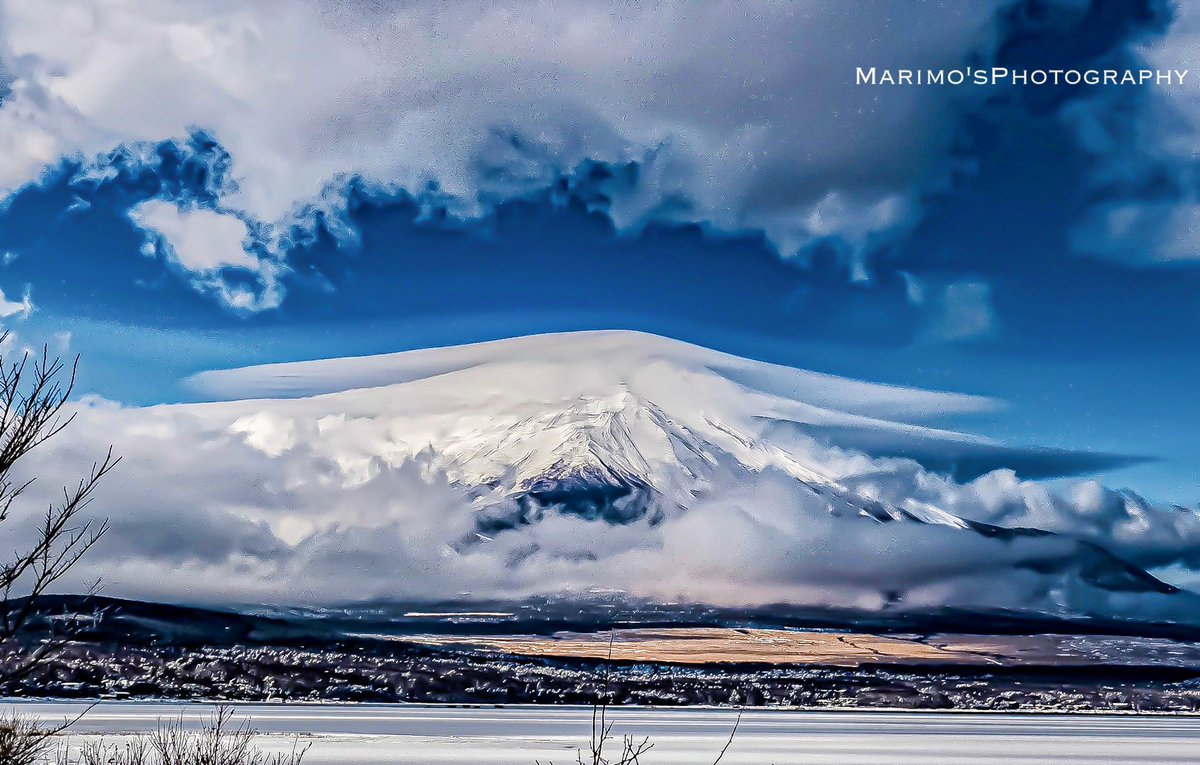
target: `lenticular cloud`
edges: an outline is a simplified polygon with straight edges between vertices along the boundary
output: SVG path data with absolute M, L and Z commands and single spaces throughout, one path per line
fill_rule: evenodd
M 582 594 L 599 587 L 653 600 L 731 605 L 787 603 L 885 610 L 921 610 L 948 606 L 1142 618 L 1192 618 L 1195 598 L 1148 573 L 1152 567 L 1195 565 L 1200 526 L 1195 512 L 1162 508 L 1084 480 L 1063 493 L 999 467 L 971 481 L 958 481 L 935 465 L 983 449 L 994 464 L 1016 461 L 1049 474 L 1079 471 L 1093 455 L 1014 448 L 919 423 L 941 413 L 990 407 L 988 399 L 871 384 L 755 362 L 652 336 L 620 331 L 542 336 L 385 356 L 270 366 L 203 374 L 191 382 L 218 402 L 137 409 L 95 402 L 84 408 L 72 429 L 28 467 L 43 472 L 76 469 L 87 455 L 113 440 L 126 462 L 98 510 L 111 515 L 113 530 L 79 573 L 80 581 L 100 575 L 111 594 L 170 600 L 313 603 L 366 599 L 483 599 Z M 921 444 L 911 457 L 893 456 L 909 441 Z

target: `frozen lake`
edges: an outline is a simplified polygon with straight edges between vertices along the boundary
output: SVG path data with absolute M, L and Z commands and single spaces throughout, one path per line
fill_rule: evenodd
M 744 712 L 738 733 L 721 765 L 830 765 L 1036 763 L 1070 764 L 1200 763 L 1200 717 L 1087 716 L 882 712 L 812 712 L 751 710 Z M 250 716 L 264 749 L 290 749 L 295 736 L 313 744 L 304 762 L 314 765 L 377 765 L 388 764 L 532 765 L 535 760 L 567 765 L 575 762 L 575 747 L 586 745 L 591 719 L 590 707 L 460 707 L 380 705 L 238 704 L 237 716 Z M 706 765 L 712 762 L 728 737 L 737 715 L 735 711 L 702 709 L 625 709 L 611 710 L 615 733 L 651 737 L 656 747 L 642 760 L 645 765 Z M 74 727 L 71 740 L 77 744 L 98 733 L 113 736 L 154 729 L 159 719 L 182 716 L 187 725 L 197 726 L 213 707 L 195 704 L 116 702 L 97 705 Z M 15 702 L 1 705 L 53 721 L 78 714 L 86 705 L 55 702 Z

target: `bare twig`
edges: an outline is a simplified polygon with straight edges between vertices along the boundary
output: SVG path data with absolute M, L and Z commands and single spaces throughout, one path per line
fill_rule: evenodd
M 120 462 L 110 449 L 77 484 L 64 486 L 61 497 L 48 505 L 34 533 L 33 539 L 23 548 L 14 549 L 9 560 L 0 563 L 0 643 L 14 639 L 36 611 L 38 600 L 49 588 L 64 577 L 107 531 L 107 523 L 85 518 L 83 514 L 91 502 L 99 482 Z M 75 418 L 63 410 L 76 384 L 78 357 L 67 367 L 61 359 L 51 356 L 47 347 L 38 356 L 25 352 L 19 361 L 8 363 L 0 357 L 0 522 L 8 520 L 16 504 L 33 483 L 33 479 L 13 480 L 14 467 L 30 452 L 66 428 Z M 16 664 L 0 669 L 0 682 L 16 679 L 29 673 L 61 649 L 75 627 L 65 622 L 26 652 Z
M 743 711 L 739 710 L 735 723 L 727 741 L 714 761 L 713 765 L 719 765 L 719 764 L 731 746 L 737 733 L 742 717 Z

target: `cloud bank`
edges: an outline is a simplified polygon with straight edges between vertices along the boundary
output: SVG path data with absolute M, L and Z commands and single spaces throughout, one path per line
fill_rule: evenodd
M 926 195 L 946 187 L 963 162 L 964 119 L 990 95 L 988 88 L 863 88 L 853 85 L 855 66 L 946 68 L 989 62 L 1015 23 L 1014 0 L 972 3 L 954 10 L 903 2 L 864 3 L 845 8 L 813 2 L 608 7 L 582 2 L 471 4 L 448 14 L 440 4 L 205 2 L 6 0 L 0 7 L 0 67 L 8 81 L 0 107 L 0 198 L 39 180 L 65 160 L 81 162 L 94 178 L 112 170 L 113 150 L 146 158 L 155 142 L 183 142 L 201 130 L 227 152 L 229 167 L 212 168 L 203 214 L 187 198 L 148 202 L 132 217 L 155 240 L 162 238 L 189 279 L 237 309 L 256 310 L 277 304 L 276 259 L 317 218 L 344 226 L 345 192 L 351 181 L 378 194 L 406 193 L 455 216 L 477 217 L 498 201 L 562 185 L 600 205 L 623 231 L 654 221 L 695 222 L 720 231 L 763 231 L 785 257 L 822 241 L 844 253 L 856 278 L 866 278 L 865 252 L 915 223 Z M 183 218 L 225 233 L 200 242 Z M 166 224 L 164 202 L 179 205 L 178 221 Z M 249 222 L 259 247 L 237 234 Z
M 988 0 L 954 8 L 885 0 L 842 7 L 813 2 L 608 7 L 590 3 L 471 3 L 450 14 L 437 3 L 204 2 L 6 0 L 0 4 L 0 201 L 70 162 L 86 177 L 101 180 L 129 161 L 156 164 L 155 145 L 186 147 L 198 133 L 219 146 L 199 190 L 168 189 L 145 205 L 174 204 L 183 216 L 225 233 L 199 243 L 192 226 L 158 225 L 134 212 L 152 247 L 161 243 L 186 280 L 240 312 L 277 307 L 286 252 L 320 225 L 349 240 L 356 234 L 346 215 L 348 189 L 415 197 L 424 208 L 471 220 L 487 213 L 495 203 L 549 190 L 575 194 L 606 212 L 621 231 L 633 231 L 650 222 L 693 223 L 721 232 L 762 232 L 785 258 L 822 243 L 844 258 L 852 281 L 870 278 L 869 257 L 918 223 L 930 199 L 972 171 L 976 149 L 972 124 L 1026 118 L 1057 122 L 1092 165 L 1085 178 L 1094 205 L 1073 227 L 1076 252 L 1142 265 L 1195 260 L 1198 196 L 1193 144 L 1200 108 L 1195 75 L 1181 87 L 1055 89 L 1049 95 L 988 87 L 866 87 L 853 84 L 856 67 L 943 69 L 1028 63 L 1185 69 L 1195 60 L 1196 13 L 1153 0 L 1114 6 L 1099 2 Z M 981 296 L 960 292 L 948 304 L 970 303 L 978 327 Z
M 1186 618 L 1193 602 L 1149 588 L 1128 567 L 1200 567 L 1200 513 L 1163 507 L 1088 480 L 1060 489 L 999 469 L 967 481 L 866 446 L 855 449 L 809 435 L 814 423 L 884 426 L 912 400 L 917 411 L 941 398 L 950 408 L 973 403 L 950 394 L 887 388 L 752 362 L 663 339 L 625 333 L 583 333 L 317 364 L 262 368 L 235 373 L 228 385 L 312 382 L 340 391 L 315 396 L 131 408 L 94 400 L 84 405 L 70 431 L 24 465 L 33 476 L 71 475 L 111 442 L 125 459 L 95 510 L 111 516 L 112 530 L 65 588 L 102 576 L 109 594 L 168 600 L 324 603 L 369 599 L 505 598 L 615 587 L 645 598 L 727 604 L 783 602 L 875 608 L 989 607 L 1147 618 Z M 623 517 L 528 505 L 527 488 L 606 474 L 640 482 L 657 504 L 650 513 L 626 505 Z M 967 437 L 891 421 L 952 454 Z M 969 523 L 1054 532 L 1048 535 L 974 533 Z M 911 519 L 882 523 L 866 511 L 887 505 Z M 343 388 L 371 377 L 376 387 Z

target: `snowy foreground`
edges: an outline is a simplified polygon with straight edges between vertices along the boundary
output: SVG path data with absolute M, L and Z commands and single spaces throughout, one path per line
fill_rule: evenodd
M 729 765 L 806 764 L 835 765 L 892 763 L 918 765 L 1007 763 L 1191 763 L 1200 759 L 1200 717 L 1178 717 L 942 714 L 932 713 L 828 713 L 753 710 L 744 713 L 732 746 L 721 762 Z M 575 763 L 574 748 L 587 742 L 592 710 L 582 707 L 460 707 L 357 705 L 241 705 L 237 713 L 250 715 L 264 749 L 290 750 L 296 738 L 313 745 L 304 761 L 312 765 L 422 764 L 529 765 L 535 762 Z M 738 714 L 731 710 L 694 709 L 678 710 L 619 709 L 611 712 L 617 733 L 651 737 L 656 746 L 644 760 L 647 765 L 692 765 L 711 762 L 728 738 Z M 154 729 L 159 719 L 183 714 L 185 723 L 198 725 L 210 711 L 208 706 L 153 703 L 106 703 L 93 708 L 75 727 L 74 743 L 81 744 L 97 733 L 112 735 Z M 23 702 L 7 706 L 54 721 L 81 712 L 84 704 Z

